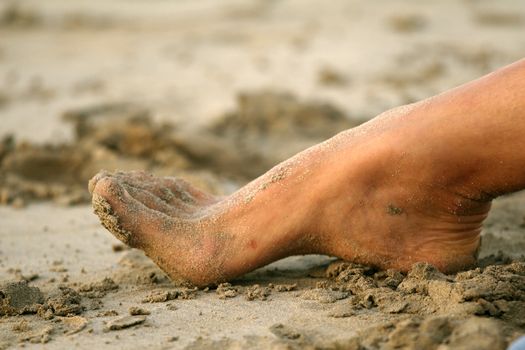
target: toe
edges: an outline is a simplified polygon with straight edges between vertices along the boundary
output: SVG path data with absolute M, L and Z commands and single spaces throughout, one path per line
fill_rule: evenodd
M 163 213 L 169 216 L 175 217 L 186 216 L 191 213 L 195 212 L 194 208 L 183 204 L 184 203 L 169 203 L 163 198 L 153 193 L 148 189 L 143 188 L 129 184 L 123 184 L 123 186 L 128 193 L 136 200 L 144 205 L 149 208 Z
M 167 203 L 176 207 L 184 211 L 193 211 L 195 206 L 203 205 L 211 203 L 211 197 L 203 192 L 196 190 L 190 185 L 183 180 L 171 177 L 158 177 L 142 172 L 126 172 L 128 173 L 119 172 L 115 176 L 125 183 L 134 187 L 149 191 L 152 194 L 158 197 Z
M 143 248 L 144 247 L 162 239 L 162 235 L 172 230 L 175 226 L 176 222 L 170 217 L 159 211 L 151 209 L 131 196 L 119 182 L 116 178 L 110 176 L 106 176 L 98 180 L 93 190 L 93 205 L 95 212 L 99 217 L 103 225 L 120 240 L 129 245 Z
M 162 182 L 165 187 L 169 189 L 183 201 L 188 203 L 211 204 L 217 201 L 215 197 L 209 194 L 198 189 L 186 181 L 180 178 L 172 177 L 162 177 Z
M 148 174 L 139 172 L 133 172 L 129 173 L 117 173 L 115 176 L 119 179 L 120 183 L 124 185 L 128 188 L 135 189 L 132 193 L 137 193 L 144 195 L 143 191 L 147 191 L 151 195 L 158 198 L 148 198 L 147 202 L 152 204 L 154 209 L 158 209 L 166 207 L 160 204 L 155 206 L 155 202 L 161 201 L 182 213 L 189 213 L 195 211 L 195 206 L 183 200 L 179 193 L 173 193 L 172 190 L 163 183 L 162 178 L 158 178 Z M 138 201 L 143 201 L 141 197 Z M 167 210 L 168 212 L 172 212 L 171 210 Z
M 93 178 L 89 180 L 88 185 L 88 189 L 90 194 L 93 194 L 93 192 L 99 180 L 105 177 L 110 176 L 110 174 L 109 172 L 105 170 L 101 170 L 100 172 L 96 174 Z

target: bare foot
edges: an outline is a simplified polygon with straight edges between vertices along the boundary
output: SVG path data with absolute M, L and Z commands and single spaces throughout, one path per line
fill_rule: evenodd
M 94 209 L 105 227 L 126 244 L 141 249 L 174 279 L 183 278 L 197 285 L 205 285 L 230 279 L 283 257 L 296 254 L 317 253 L 334 255 L 352 261 L 374 265 L 381 268 L 409 269 L 415 262 L 423 261 L 431 263 L 446 273 L 474 265 L 480 240 L 481 225 L 490 207 L 490 197 L 475 187 L 476 178 L 470 169 L 459 166 L 446 148 L 446 140 L 432 140 L 430 136 L 422 144 L 419 126 L 411 121 L 411 108 L 392 111 L 362 126 L 342 133 L 293 157 L 228 197 L 217 198 L 196 189 L 182 180 L 168 177 L 158 178 L 141 172 L 121 173 L 100 173 L 90 181 Z

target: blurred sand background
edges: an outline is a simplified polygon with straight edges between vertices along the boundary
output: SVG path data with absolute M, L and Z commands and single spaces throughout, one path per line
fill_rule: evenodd
M 525 196 L 521 194 L 498 200 L 485 228 L 481 257 L 485 259 L 478 272 L 445 278 L 427 268 L 423 278 L 417 271 L 385 292 L 385 275 L 354 266 L 326 267 L 334 259 L 318 256 L 289 258 L 221 288 L 203 291 L 173 285 L 137 251 L 127 249 L 102 228 L 90 209 L 85 181 L 99 169 L 146 169 L 159 174 L 181 175 L 214 192 L 227 194 L 295 152 L 393 107 L 423 99 L 473 79 L 525 56 L 525 4 L 521 1 L 444 0 L 440 1 L 324 1 L 265 0 L 253 1 L 26 0 L 0 2 L 0 232 L 0 295 L 5 307 L 0 322 L 0 347 L 91 348 L 338 348 L 416 348 L 425 342 L 416 335 L 447 329 L 431 346 L 445 348 L 504 348 L 508 341 L 525 332 L 525 275 L 523 263 L 511 262 L 525 252 Z M 107 330 L 108 324 L 128 314 L 130 306 L 147 309 L 151 314 L 131 316 L 139 324 L 120 330 Z M 9 288 L 25 298 L 20 307 L 8 306 Z M 30 297 L 29 286 L 38 286 L 41 295 Z M 350 270 L 359 280 L 340 277 Z M 408 288 L 415 280 L 426 288 Z M 427 290 L 449 290 L 445 296 Z M 4 283 L 27 280 L 27 285 Z M 368 288 L 358 285 L 367 279 Z

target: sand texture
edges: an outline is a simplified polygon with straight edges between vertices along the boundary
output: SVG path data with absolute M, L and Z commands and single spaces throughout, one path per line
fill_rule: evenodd
M 525 259 L 512 251 L 523 251 L 525 244 L 522 213 L 525 208 L 525 197 L 521 195 L 498 201 L 488 221 L 485 236 L 478 268 L 453 275 L 444 275 L 427 264 L 417 263 L 407 275 L 393 270 L 382 271 L 321 256 L 292 257 L 253 272 L 240 279 L 211 288 L 199 289 L 174 285 L 158 268 L 138 250 L 118 248 L 118 241 L 106 232 L 85 206 L 53 209 L 60 216 L 44 230 L 40 224 L 49 211 L 47 204 L 30 206 L 31 211 L 0 208 L 0 214 L 6 218 L 4 227 L 15 227 L 22 218 L 29 219 L 21 237 L 10 235 L 2 227 L 2 242 L 11 249 L 3 260 L 3 265 L 13 266 L 2 275 L 5 282 L 1 287 L 3 321 L 0 325 L 2 347 L 46 343 L 47 348 L 80 347 L 117 347 L 128 342 L 132 349 L 149 345 L 160 348 L 252 347 L 331 348 L 435 348 L 440 345 L 450 348 L 502 349 L 525 329 Z M 32 255 L 33 259 L 25 259 L 21 252 Z M 40 240 L 27 239 L 37 233 Z M 498 244 L 491 247 L 491 242 L 497 239 Z M 501 248 L 509 254 L 497 253 Z
M 418 263 L 407 273 L 383 271 L 318 255 L 287 258 L 217 287 L 197 288 L 173 282 L 141 252 L 125 246 L 131 234 L 122 229 L 107 202 L 95 197 L 94 206 L 105 226 L 121 240 L 108 233 L 92 210 L 87 181 L 100 170 L 144 170 L 159 175 L 179 176 L 205 190 L 221 195 L 231 193 L 284 159 L 343 130 L 360 124 L 392 107 L 417 101 L 478 77 L 525 56 L 525 8 L 521 0 L 365 1 L 269 1 L 190 1 L 15 0 L 0 2 L 0 247 L 0 348 L 169 349 L 503 349 L 525 330 L 525 192 L 496 200 L 485 226 L 477 268 L 446 276 L 429 264 Z M 277 169 L 270 181 L 254 189 L 254 194 L 287 175 L 287 168 Z M 399 215 L 401 209 L 391 205 L 389 214 Z

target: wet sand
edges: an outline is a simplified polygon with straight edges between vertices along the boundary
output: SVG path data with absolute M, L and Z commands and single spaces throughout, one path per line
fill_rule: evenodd
M 0 348 L 32 347 L 61 348 L 325 348 L 427 348 L 502 349 L 525 330 L 525 195 L 521 193 L 497 200 L 484 227 L 479 268 L 446 277 L 425 264 L 416 265 L 409 274 L 375 270 L 322 256 L 291 257 L 216 288 L 200 289 L 173 283 L 139 251 L 126 248 L 102 227 L 88 203 L 87 180 L 100 169 L 144 169 L 160 175 L 179 175 L 216 194 L 229 193 L 290 155 L 392 107 L 424 98 L 486 73 L 524 56 L 525 9 L 518 0 L 497 4 L 487 1 L 444 1 L 439 3 L 334 1 L 323 5 L 295 1 L 199 2 L 75 1 L 51 0 L 2 3 L 0 13 L 0 173 Z

